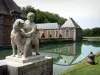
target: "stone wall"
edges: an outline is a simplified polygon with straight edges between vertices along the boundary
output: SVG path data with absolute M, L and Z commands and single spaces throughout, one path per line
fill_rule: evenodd
M 36 62 L 26 65 L 18 67 L 14 67 L 10 65 L 7 65 L 9 74 L 12 75 L 53 75 L 53 60 L 51 59 L 46 59 Z
M 82 40 L 82 36 L 81 29 L 80 28 L 76 28 L 76 41 L 81 41 Z
M 8 75 L 7 69 L 7 65 L 1 65 L 0 68 L 0 75 Z
M 5 66 L 4 64 L 2 65 L 0 65 L 0 75 L 53 75 L 53 59 L 51 58 L 44 58 L 46 59 L 41 59 L 37 61 L 35 61 L 28 63 L 20 65 L 22 63 L 17 63 L 21 66 L 19 66 L 15 63 L 10 62 L 8 65 L 8 61 L 3 62 L 5 63 L 6 62 Z

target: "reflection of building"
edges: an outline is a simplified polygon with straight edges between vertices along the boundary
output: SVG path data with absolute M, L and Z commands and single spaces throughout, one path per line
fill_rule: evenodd
M 68 51 L 67 56 L 63 55 L 60 56 L 63 58 L 63 62 L 69 65 L 73 63 L 73 61 L 75 61 L 77 57 L 81 54 L 81 43 L 73 43 L 72 46 L 68 46 L 67 50 L 68 48 Z
M 76 59 L 81 53 L 81 43 L 73 43 L 72 46 L 68 46 L 67 50 L 68 48 L 68 51 L 67 56 L 63 55 L 60 56 L 63 58 L 63 62 L 69 65 L 73 63 L 74 59 L 75 61 Z
M 64 63 L 62 64 L 68 64 L 68 65 L 72 63 L 81 53 L 81 43 L 69 43 L 71 44 L 62 45 L 62 47 L 51 49 L 49 47 L 49 50 L 44 50 L 44 52 L 46 52 L 55 53 L 56 55 L 56 57 L 54 59 L 56 63 L 60 64 Z M 52 56 L 51 55 L 51 57 L 52 57 Z

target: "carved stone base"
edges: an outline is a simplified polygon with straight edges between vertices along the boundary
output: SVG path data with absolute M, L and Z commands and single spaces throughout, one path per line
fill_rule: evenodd
M 6 57 L 7 66 L 8 74 L 11 75 L 53 75 L 53 59 L 51 58 L 45 58 L 47 57 L 43 58 L 43 56 L 39 55 L 41 56 L 36 56 L 36 59 L 34 55 L 33 59 L 32 57 L 26 59 L 26 58 L 23 60 L 19 58 L 16 59 L 16 58 L 10 56 Z M 26 63 L 22 63 L 24 62 L 31 61 L 29 60 L 33 60 L 33 61 Z M 39 60 L 36 60 L 37 59 Z
M 17 63 L 23 63 L 21 64 L 31 62 L 43 59 L 46 57 L 42 55 L 32 55 L 32 56 L 25 58 L 20 58 L 11 56 L 7 56 L 6 59 L 7 61 L 11 61 Z

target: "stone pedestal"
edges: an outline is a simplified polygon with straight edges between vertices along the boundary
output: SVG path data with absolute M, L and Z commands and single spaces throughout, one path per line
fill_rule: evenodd
M 9 74 L 10 75 L 53 75 L 53 59 L 49 57 L 46 57 L 39 55 L 35 56 L 33 56 L 23 59 L 25 58 L 20 58 L 12 57 L 10 56 L 6 57 L 7 66 Z
M 0 60 L 0 75 L 8 75 L 7 68 L 7 66 L 4 60 Z
M 32 55 L 32 56 L 25 58 L 20 58 L 9 56 L 5 57 L 7 58 L 5 59 L 9 61 L 7 62 L 11 61 L 15 63 L 21 63 L 22 64 L 31 62 L 44 59 L 46 57 L 42 55 Z

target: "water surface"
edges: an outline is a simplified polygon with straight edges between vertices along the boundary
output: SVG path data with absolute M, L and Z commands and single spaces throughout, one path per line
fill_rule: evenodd
M 95 54 L 98 52 L 100 52 L 100 41 L 96 42 L 97 41 L 86 41 L 82 42 L 74 43 L 69 43 L 65 42 L 67 43 L 52 44 L 44 45 L 40 45 L 40 51 L 41 55 L 43 55 L 53 57 L 53 64 L 54 62 L 53 67 L 53 71 L 55 75 L 59 75 L 59 73 L 60 73 L 67 69 L 71 67 L 75 64 L 79 63 L 80 62 L 85 58 L 86 58 L 91 51 Z M 5 50 L 0 49 L 0 59 L 4 59 L 6 55 L 7 56 L 12 54 L 12 50 L 7 50 L 3 49 Z

